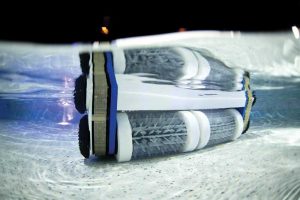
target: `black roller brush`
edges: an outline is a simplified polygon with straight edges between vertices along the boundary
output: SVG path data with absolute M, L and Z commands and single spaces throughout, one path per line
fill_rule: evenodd
M 79 125 L 79 134 L 78 132 L 79 138 L 79 148 L 82 155 L 86 158 L 88 158 L 90 154 L 90 134 L 88 126 L 88 117 L 89 116 L 85 115 L 81 118 Z
M 75 81 L 75 87 L 73 95 L 74 95 L 74 101 L 75 107 L 79 113 L 80 112 L 82 115 L 86 110 L 86 76 L 84 75 L 80 75 Z

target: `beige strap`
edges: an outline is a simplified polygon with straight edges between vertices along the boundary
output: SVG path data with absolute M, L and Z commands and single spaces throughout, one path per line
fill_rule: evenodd
M 94 136 L 93 140 L 94 146 L 94 152 L 96 156 L 102 156 L 106 155 L 106 148 L 107 126 L 107 108 L 108 86 L 108 82 L 106 77 L 105 68 L 105 61 L 104 54 L 99 52 L 94 52 L 93 55 L 94 76 L 93 81 L 94 79 L 93 104 L 93 114 L 92 118 L 93 124 L 93 130 Z
M 247 127 L 248 122 L 249 124 L 251 110 L 253 101 L 253 94 L 250 88 L 250 78 L 246 76 L 244 76 L 245 84 L 245 88 L 247 96 L 248 101 L 247 101 L 245 113 L 244 120 L 244 131 Z

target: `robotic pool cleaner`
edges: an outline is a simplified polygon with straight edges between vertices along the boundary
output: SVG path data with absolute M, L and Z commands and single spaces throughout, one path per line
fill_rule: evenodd
M 165 47 L 161 47 L 127 49 L 113 48 L 109 51 L 102 51 L 94 50 L 80 54 L 80 60 L 83 74 L 75 81 L 74 99 L 76 108 L 80 113 L 84 113 L 79 125 L 79 147 L 82 155 L 87 159 L 90 155 L 103 156 L 115 155 L 118 162 L 128 161 L 134 159 L 193 151 L 209 146 L 234 140 L 248 129 L 250 112 L 255 99 L 253 93 L 250 89 L 250 78 L 248 73 L 241 70 L 232 69 L 205 51 L 198 49 L 179 46 Z

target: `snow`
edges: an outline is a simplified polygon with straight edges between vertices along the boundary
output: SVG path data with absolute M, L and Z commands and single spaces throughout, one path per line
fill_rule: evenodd
M 247 198 L 256 199 L 293 199 L 300 196 L 300 128 L 278 128 L 267 130 L 253 130 L 236 141 L 189 153 L 159 158 L 141 160 L 124 163 L 116 163 L 114 159 L 92 158 L 84 161 L 77 148 L 77 127 L 71 126 L 67 128 L 51 124 L 14 121 L 1 121 L 0 174 L 1 183 L 0 191 L 1 199 L 16 199 L 20 197 L 27 199 L 86 199 L 90 198 L 97 199 L 169 199 L 173 198 L 180 199 L 243 199 Z

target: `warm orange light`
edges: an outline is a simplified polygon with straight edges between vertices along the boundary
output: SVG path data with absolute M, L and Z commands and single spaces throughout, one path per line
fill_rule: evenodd
M 180 27 L 178 31 L 181 32 L 185 32 L 186 30 L 186 28 L 181 27 L 181 29 Z
M 101 33 L 107 35 L 109 34 L 109 31 L 107 27 L 106 26 L 102 26 L 101 29 Z

